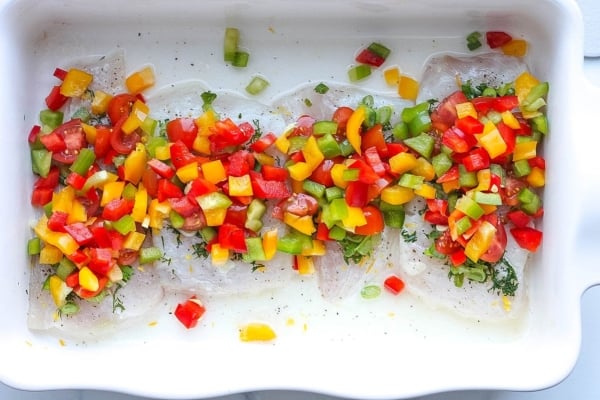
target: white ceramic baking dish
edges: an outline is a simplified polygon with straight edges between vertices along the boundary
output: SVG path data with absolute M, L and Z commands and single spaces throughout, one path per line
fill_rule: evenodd
M 121 391 L 151 397 L 194 398 L 261 389 L 296 389 L 356 398 L 398 398 L 458 389 L 494 389 L 533 390 L 556 384 L 568 374 L 577 359 L 580 342 L 580 297 L 585 288 L 600 282 L 600 269 L 597 247 L 600 242 L 600 176 L 597 160 L 600 147 L 595 108 L 600 91 L 584 81 L 582 70 L 582 21 L 573 0 L 456 0 L 393 0 L 216 1 L 107 0 L 100 2 L 77 0 L 17 0 L 0 2 L 0 131 L 2 204 L 0 208 L 0 253 L 3 261 L 0 283 L 0 381 L 22 389 L 87 388 Z M 25 137 L 43 103 L 54 68 L 83 55 L 104 54 L 118 47 L 126 50 L 129 70 L 150 62 L 157 68 L 159 86 L 185 79 L 201 78 L 216 88 L 242 90 L 252 73 L 262 73 L 272 83 L 260 101 L 303 82 L 327 79 L 346 81 L 346 70 L 357 48 L 376 39 L 388 43 L 394 52 L 390 63 L 401 65 L 404 72 L 418 77 L 424 58 L 437 51 L 464 50 L 464 36 L 474 30 L 503 30 L 523 36 L 531 43 L 527 60 L 534 74 L 552 83 L 548 111 L 552 130 L 544 150 L 548 163 L 543 247 L 527 270 L 530 314 L 518 324 L 503 326 L 468 321 L 401 300 L 395 317 L 376 308 L 349 313 L 327 313 L 327 304 L 300 296 L 224 304 L 238 313 L 217 315 L 210 329 L 185 332 L 168 315 L 154 327 L 143 326 L 97 343 L 80 343 L 30 332 L 26 326 L 28 262 L 24 249 L 30 234 L 27 222 L 31 217 L 28 191 L 32 181 Z M 274 310 L 290 310 L 279 322 L 284 328 L 275 344 L 241 344 L 235 328 L 244 313 L 256 318 L 272 315 Z M 243 42 L 252 54 L 252 64 L 243 72 L 223 65 L 221 51 L 223 28 L 234 25 L 244 31 Z M 360 85 L 371 89 L 385 89 L 382 79 L 372 78 Z M 294 315 L 295 325 L 284 327 L 290 315 Z

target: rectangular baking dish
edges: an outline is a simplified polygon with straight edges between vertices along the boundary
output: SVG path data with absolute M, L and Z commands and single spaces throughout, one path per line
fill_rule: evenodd
M 0 246 L 3 262 L 0 284 L 0 380 L 9 385 L 28 390 L 75 388 L 113 390 L 149 397 L 196 398 L 263 389 L 286 389 L 316 392 L 354 398 L 404 398 L 435 392 L 462 389 L 533 390 L 551 386 L 567 376 L 577 359 L 580 341 L 580 296 L 587 287 L 600 283 L 600 267 L 594 249 L 600 239 L 600 212 L 595 204 L 600 196 L 600 176 L 594 162 L 600 139 L 590 128 L 599 91 L 582 78 L 583 46 L 581 16 L 573 0 L 507 0 L 500 2 L 428 0 L 417 1 L 355 0 L 162 1 L 144 0 L 91 2 L 80 0 L 16 0 L 0 2 L 0 88 L 2 192 Z M 404 73 L 418 78 L 424 59 L 435 52 L 452 50 L 466 52 L 465 36 L 472 31 L 504 30 L 525 37 L 530 44 L 527 61 L 534 74 L 551 83 L 548 112 L 552 131 L 544 147 L 548 165 L 545 195 L 544 244 L 527 271 L 529 310 L 526 320 L 508 326 L 469 321 L 402 300 L 395 317 L 377 308 L 341 314 L 318 312 L 332 306 L 297 295 L 282 299 L 231 301 L 236 313 L 216 319 L 211 330 L 185 332 L 167 316 L 151 328 L 147 326 L 96 342 L 75 342 L 28 331 L 26 323 L 29 261 L 24 250 L 30 231 L 29 189 L 32 183 L 26 137 L 29 127 L 35 123 L 55 67 L 82 56 L 124 49 L 129 72 L 144 64 L 154 64 L 160 87 L 181 80 L 200 78 L 216 88 L 242 91 L 252 74 L 261 73 L 272 85 L 260 97 L 261 101 L 302 83 L 323 80 L 347 81 L 346 71 L 357 48 L 376 40 L 387 43 L 394 50 L 390 63 L 400 65 Z M 296 323 L 271 344 L 240 343 L 234 327 L 243 314 L 266 315 L 276 308 L 290 310 L 280 323 L 293 314 Z M 243 32 L 243 45 L 251 51 L 252 63 L 242 72 L 222 63 L 222 34 L 226 26 L 235 26 Z M 387 90 L 381 78 L 374 76 L 359 84 L 367 89 Z

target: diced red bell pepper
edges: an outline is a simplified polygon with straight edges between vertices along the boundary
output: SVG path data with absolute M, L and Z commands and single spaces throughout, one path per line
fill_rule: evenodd
M 49 109 L 54 111 L 58 110 L 65 104 L 68 99 L 69 98 L 61 94 L 61 85 L 56 85 L 58 86 L 54 86 L 45 100 L 46 104 Z
M 506 44 L 512 40 L 512 36 L 505 32 L 501 31 L 487 31 L 486 34 L 486 41 L 488 45 L 492 49 L 500 47 Z
M 108 231 L 104 226 L 99 223 L 91 226 L 89 228 L 92 233 L 94 240 L 96 246 L 102 248 L 112 248 L 112 241 Z
M 442 214 L 442 213 L 438 211 L 434 211 L 426 210 L 423 217 L 425 221 L 431 224 L 436 225 L 448 225 L 448 216 Z
M 321 222 L 317 226 L 316 239 L 319 240 L 324 241 L 331 240 L 331 239 L 329 235 L 329 231 L 330 231 L 326 224 Z
M 94 237 L 92 233 L 88 227 L 84 223 L 78 222 L 77 223 L 69 224 L 64 226 L 64 230 L 80 245 L 85 245 L 93 241 Z
M 457 153 L 465 153 L 469 151 L 477 142 L 476 138 L 472 135 L 467 134 L 461 130 L 455 127 L 446 130 L 442 135 L 442 143 L 453 151 Z
M 456 127 L 466 134 L 473 135 L 478 134 L 483 132 L 484 126 L 478 119 L 470 115 L 466 116 L 467 117 L 460 118 L 456 120 Z
M 285 181 L 267 180 L 263 178 L 261 174 L 254 171 L 250 171 L 251 182 L 253 190 L 254 196 L 261 199 L 284 199 L 288 198 L 293 194 Z
M 210 145 L 212 153 L 218 153 L 229 147 L 235 147 L 244 144 L 251 138 L 254 133 L 254 128 L 249 123 L 245 122 L 237 125 L 229 118 L 221 121 L 217 121 L 211 129 L 213 134 L 209 136 Z
M 245 204 L 233 204 L 227 208 L 225 219 L 223 223 L 228 224 L 232 224 L 240 228 L 244 228 L 247 218 L 247 214 L 248 206 Z
M 65 280 L 66 285 L 71 288 L 74 288 L 78 286 L 79 284 L 79 275 L 78 271 L 75 271 L 67 276 Z
M 60 80 L 63 81 L 65 78 L 68 72 L 68 71 L 65 70 L 57 67 L 58 68 L 55 68 L 53 75 L 54 76 Z
M 527 226 L 531 223 L 532 219 L 533 218 L 524 212 L 525 211 L 519 210 L 515 210 L 511 211 L 506 214 L 508 219 L 516 226 L 514 227 L 522 228 Z
M 79 268 L 80 267 L 88 263 L 89 259 L 89 256 L 87 252 L 80 249 L 75 252 L 66 256 L 69 260 L 76 264 Z
M 60 211 L 54 211 L 48 220 L 47 225 L 50 230 L 57 232 L 65 232 L 65 227 L 68 217 L 68 213 Z
M 262 153 L 263 152 L 273 144 L 274 144 L 277 139 L 277 137 L 274 133 L 270 132 L 269 132 L 251 144 L 250 147 L 251 150 L 258 153 Z
M 31 129 L 29 134 L 28 137 L 28 143 L 30 144 L 34 144 L 37 140 L 38 136 L 41 131 L 41 126 L 37 125 L 34 125 Z
M 162 202 L 170 198 L 181 198 L 184 194 L 181 188 L 173 183 L 167 179 L 160 179 L 158 182 L 157 195 L 157 199 Z
M 457 117 L 456 105 L 458 104 L 467 102 L 468 100 L 466 96 L 462 91 L 458 90 L 446 97 L 431 114 L 432 126 L 439 131 L 443 132 L 453 126 Z
M 311 174 L 310 179 L 315 182 L 319 183 L 327 187 L 330 187 L 334 185 L 333 179 L 331 175 L 331 171 L 334 165 L 335 165 L 335 161 L 331 159 L 324 159 Z
M 364 157 L 366 162 L 371 168 L 374 173 L 380 177 L 386 176 L 386 169 L 380 157 L 380 153 L 376 147 L 372 146 L 363 151 Z
M 385 58 L 375 53 L 367 48 L 364 48 L 355 58 L 356 62 L 363 64 L 367 64 L 375 67 L 379 67 L 385 62 Z
M 346 189 L 345 196 L 346 203 L 350 206 L 364 208 L 368 203 L 368 191 L 369 185 L 360 181 L 350 181 Z
M 50 168 L 50 169 L 46 177 L 39 177 L 34 184 L 34 189 L 48 189 L 52 190 L 58 187 L 59 182 L 60 178 L 60 173 L 58 167 L 54 166 Z
M 371 166 L 366 162 L 362 159 L 357 159 L 348 167 L 351 169 L 359 169 L 358 181 L 368 185 L 368 184 L 372 184 L 376 182 L 381 176 L 377 174 Z
M 101 275 L 105 275 L 109 272 L 112 267 L 113 263 L 112 256 L 112 248 L 90 248 L 90 260 L 88 266 L 91 270 L 97 274 Z
M 535 252 L 538 248 L 541 243 L 543 237 L 543 233 L 535 228 L 527 227 L 514 227 L 510 231 L 518 245 L 523 248 L 531 252 Z
M 61 152 L 67 148 L 64 138 L 55 131 L 44 135 L 39 135 L 40 142 L 44 145 L 47 150 L 53 153 Z
M 472 172 L 481 170 L 490 167 L 490 160 L 489 155 L 484 148 L 477 148 L 469 152 L 466 156 L 462 158 L 462 163 L 465 167 L 467 171 Z
M 178 304 L 174 312 L 175 317 L 188 329 L 194 328 L 197 324 L 200 318 L 202 317 L 206 310 L 202 304 L 197 300 L 195 296 L 193 296 L 183 303 Z
M 222 248 L 229 249 L 236 251 L 236 252 L 245 253 L 247 249 L 245 238 L 245 233 L 243 229 L 236 226 L 232 224 L 224 224 L 219 227 L 218 236 L 218 240 L 219 244 Z
M 384 280 L 384 288 L 385 288 L 393 294 L 396 295 L 403 291 L 405 287 L 405 283 L 402 279 L 395 275 L 391 275 Z
M 271 166 L 267 165 L 263 165 L 261 168 L 261 174 L 265 180 L 281 181 L 283 182 L 287 180 L 289 176 L 287 169 L 280 167 Z
M 152 159 L 147 162 L 148 166 L 157 174 L 163 178 L 167 179 L 171 179 L 175 175 L 175 171 L 172 167 L 165 163 L 157 159 Z
M 497 158 L 509 155 L 513 153 L 515 147 L 516 141 L 516 136 L 512 128 L 511 128 L 503 122 L 499 122 L 496 126 L 506 145 L 506 151 Z
M 105 220 L 112 221 L 116 221 L 128 214 L 132 211 L 134 205 L 134 201 L 125 199 L 114 199 L 107 203 L 104 207 L 102 212 L 102 216 Z
M 87 178 L 82 176 L 75 172 L 71 172 L 67 177 L 65 181 L 66 184 L 72 187 L 77 190 L 81 190 L 85 184 Z
M 408 151 L 408 146 L 407 146 L 402 143 L 387 143 L 388 155 L 389 159 L 395 155 Z
M 453 266 L 457 267 L 465 263 L 467 259 L 466 255 L 463 249 L 458 249 L 460 250 L 457 250 L 451 254 L 449 256 L 450 261 Z
M 536 156 L 528 160 L 528 162 L 531 167 L 536 167 L 545 170 L 546 166 L 545 160 L 543 157 L 539 156 Z
M 453 181 L 458 179 L 459 177 L 459 170 L 457 165 L 453 165 L 453 166 L 436 180 L 437 183 L 441 183 Z

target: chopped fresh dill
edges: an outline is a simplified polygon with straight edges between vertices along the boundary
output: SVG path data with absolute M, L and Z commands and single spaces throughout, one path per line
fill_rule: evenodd
M 206 258 L 210 255 L 209 254 L 206 247 L 206 243 L 202 242 L 198 243 L 194 243 L 192 246 L 192 251 L 195 257 L 200 259 L 201 258 Z
M 253 121 L 252 119 L 253 126 L 254 124 L 255 131 L 253 135 L 250 140 L 251 144 L 252 143 L 259 139 L 262 135 L 262 130 L 260 125 L 260 121 L 258 119 L 254 119 Z
M 416 231 L 410 232 L 403 228 L 401 231 L 401 235 L 406 243 L 412 243 L 416 242 L 417 238 L 417 234 Z
M 177 247 L 178 248 L 182 243 L 181 236 L 181 232 L 175 228 L 171 226 L 167 226 L 166 229 L 169 229 L 175 236 Z M 163 241 L 163 249 L 164 247 L 164 239 Z
M 492 288 L 489 290 L 494 290 L 508 296 L 514 296 L 519 285 L 519 282 L 514 267 L 503 257 L 496 265 L 491 267 L 491 277 L 493 284 Z
M 263 268 L 265 268 L 265 265 L 263 264 L 258 263 L 255 261 L 254 261 L 250 264 L 252 264 L 252 272 L 254 272 Z
M 120 285 L 116 285 L 118 286 L 112 291 L 112 310 L 114 314 L 118 311 L 122 312 L 125 311 L 125 308 L 121 298 L 118 295 L 118 291 L 124 286 Z

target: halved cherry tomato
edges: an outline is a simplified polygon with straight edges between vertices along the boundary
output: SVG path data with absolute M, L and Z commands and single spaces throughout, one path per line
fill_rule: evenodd
M 107 113 L 112 124 L 114 125 L 125 116 L 125 117 L 129 116 L 132 107 L 135 102 L 138 98 L 131 94 L 125 93 L 121 93 L 123 94 L 118 94 L 111 98 L 107 108 Z
M 459 242 L 452 240 L 450 230 L 444 230 L 441 236 L 435 240 L 435 247 L 436 251 L 442 254 L 446 255 L 450 255 L 459 250 L 463 249 L 462 245 Z
M 78 156 L 80 150 L 86 146 L 86 139 L 79 119 L 73 119 L 63 124 L 54 130 L 51 134 L 55 134 L 61 137 L 66 147 L 61 151 L 53 152 L 52 157 L 55 161 L 66 164 L 72 164 Z
M 168 122 L 166 126 L 166 132 L 168 137 L 171 142 L 176 142 L 180 140 L 185 144 L 187 148 L 191 150 L 198 133 L 198 127 L 195 122 L 194 118 L 177 118 Z
M 492 224 L 496 229 L 496 233 L 494 238 L 490 246 L 486 252 L 479 259 L 492 263 L 498 262 L 504 254 L 506 248 L 507 242 L 507 238 L 505 229 L 503 224 L 498 218 L 496 214 L 489 214 L 482 217 L 486 220 Z
M 444 99 L 431 114 L 432 126 L 439 131 L 443 132 L 450 128 L 454 123 L 457 117 L 456 104 L 467 102 L 468 100 L 462 91 L 456 91 Z
M 127 115 L 123 115 L 115 124 L 112 129 L 111 132 L 110 142 L 112 147 L 117 153 L 126 155 L 132 152 L 136 145 L 141 139 L 140 135 L 135 131 L 129 134 L 125 134 L 122 130 L 122 126 L 127 119 Z
M 343 106 L 336 109 L 331 119 L 338 124 L 338 133 L 342 133 L 345 132 L 346 126 L 348 121 L 350 117 L 354 111 L 352 108 Z
M 372 205 L 368 205 L 364 207 L 363 206 L 362 210 L 367 222 L 365 225 L 355 227 L 355 233 L 359 235 L 374 235 L 382 232 L 384 228 L 384 221 L 382 212 L 376 207 Z

